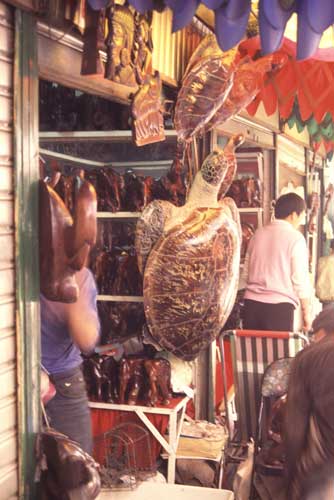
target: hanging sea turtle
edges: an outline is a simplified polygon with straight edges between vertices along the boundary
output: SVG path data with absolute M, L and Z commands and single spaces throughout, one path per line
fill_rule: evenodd
M 166 201 L 156 200 L 147 206 L 137 224 L 136 245 L 139 267 L 144 276 L 144 304 L 146 318 L 150 334 L 159 345 L 177 356 L 186 360 L 192 360 L 217 337 L 232 309 L 235 299 L 238 281 L 241 239 L 240 223 L 238 210 L 233 200 L 228 197 L 218 202 L 217 197 L 219 191 L 226 192 L 234 177 L 236 166 L 234 150 L 242 141 L 243 137 L 239 135 L 231 139 L 224 150 L 215 150 L 205 159 L 200 170 L 196 175 L 185 206 L 177 207 Z

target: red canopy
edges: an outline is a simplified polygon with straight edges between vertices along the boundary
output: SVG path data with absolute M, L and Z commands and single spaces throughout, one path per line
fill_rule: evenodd
M 307 120 L 313 114 L 317 122 L 321 122 L 328 111 L 334 116 L 334 49 L 319 49 L 313 58 L 302 61 L 295 61 L 296 44 L 285 38 L 282 47 L 278 52 L 283 52 L 289 56 L 285 65 L 274 75 L 267 75 L 262 89 L 255 99 L 247 109 L 251 116 L 255 114 L 260 103 L 262 101 L 267 114 L 272 115 L 278 107 L 280 116 L 284 119 L 288 119 L 291 114 L 295 98 L 297 98 L 302 120 Z M 260 41 L 258 36 L 241 42 L 240 48 L 247 52 L 250 56 L 254 56 L 260 49 Z

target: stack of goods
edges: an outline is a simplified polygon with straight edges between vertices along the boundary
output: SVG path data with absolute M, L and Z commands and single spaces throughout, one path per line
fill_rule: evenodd
M 142 295 L 142 279 L 139 272 L 137 264 L 137 259 L 134 245 L 135 227 L 135 222 L 120 223 L 118 222 L 104 221 L 99 224 L 97 242 L 91 258 L 91 268 L 95 276 L 100 294 L 115 295 L 127 295 L 138 296 Z
M 190 457 L 202 457 L 208 459 L 216 459 L 222 451 L 228 438 L 227 430 L 221 425 L 199 420 L 191 421 L 185 420 L 182 425 L 181 433 L 178 446 L 177 453 L 179 456 Z
M 254 208 L 261 207 L 262 202 L 261 185 L 260 181 L 253 177 L 243 177 L 242 179 L 238 179 L 233 181 L 226 195 L 226 196 L 231 197 L 239 208 Z
M 117 363 L 112 356 L 95 354 L 84 359 L 84 374 L 88 392 L 90 399 L 94 401 L 134 405 L 139 404 L 144 405 L 154 406 L 158 404 L 168 405 L 172 397 L 171 380 L 171 368 L 168 360 L 161 358 L 150 358 L 144 354 L 141 356 L 132 356 L 124 357 Z

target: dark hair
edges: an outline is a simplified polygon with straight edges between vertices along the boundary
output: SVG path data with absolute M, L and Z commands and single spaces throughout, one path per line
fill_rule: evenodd
M 330 247 L 333 251 L 334 249 L 334 239 L 332 239 L 330 243 Z
M 334 306 L 331 306 L 327 307 L 319 313 L 313 321 L 312 325 L 312 329 L 314 333 L 315 333 L 321 329 L 325 330 L 326 334 L 330 334 L 334 333 Z
M 296 212 L 299 216 L 306 208 L 305 201 L 301 197 L 294 193 L 290 193 L 283 195 L 278 198 L 275 204 L 275 219 L 284 219 L 294 212 Z

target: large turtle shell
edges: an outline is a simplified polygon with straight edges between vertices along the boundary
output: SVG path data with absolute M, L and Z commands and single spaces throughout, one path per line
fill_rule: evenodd
M 144 275 L 144 305 L 147 322 L 151 335 L 162 347 L 185 360 L 192 360 L 217 337 L 230 313 L 234 303 L 237 290 L 240 254 L 240 239 L 237 223 L 225 212 L 224 208 L 196 208 L 186 220 L 175 225 L 159 239 L 149 256 Z

